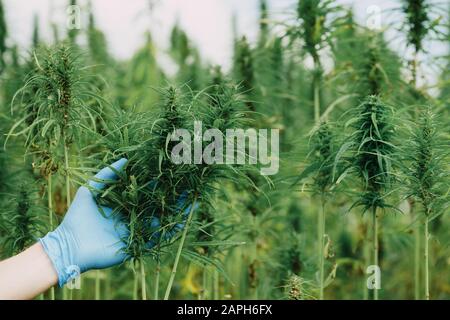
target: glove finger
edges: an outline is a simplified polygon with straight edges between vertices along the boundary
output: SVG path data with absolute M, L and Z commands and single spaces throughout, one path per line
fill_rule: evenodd
M 91 187 L 98 190 L 102 190 L 105 186 L 105 182 L 107 182 L 106 180 L 116 180 L 118 177 L 116 173 L 118 171 L 122 170 L 122 169 L 127 162 L 128 160 L 125 158 L 123 158 L 104 168 L 97 173 L 94 177 L 95 181 L 90 179 L 88 183 L 90 187 Z M 104 182 L 98 181 L 99 180 L 104 180 L 106 181 Z

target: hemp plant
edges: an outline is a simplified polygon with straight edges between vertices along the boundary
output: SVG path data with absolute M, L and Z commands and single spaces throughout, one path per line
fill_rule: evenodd
M 372 217 L 372 239 L 373 265 L 379 266 L 379 253 L 378 232 L 379 209 L 397 209 L 385 200 L 391 190 L 393 179 L 393 156 L 396 148 L 393 143 L 395 130 L 392 107 L 383 102 L 379 96 L 368 96 L 359 106 L 355 108 L 353 117 L 347 122 L 354 130 L 350 136 L 346 139 L 337 152 L 334 162 L 333 175 L 335 175 L 338 164 L 343 160 L 342 171 L 337 181 L 341 181 L 350 171 L 354 173 L 361 179 L 361 193 L 358 200 L 351 206 L 350 210 L 355 207 L 362 207 L 364 213 L 370 210 Z M 373 298 L 377 300 L 379 295 L 375 287 Z M 349 152 L 348 158 L 343 158 L 345 152 Z
M 8 33 L 6 24 L 5 17 L 3 2 L 1 0 L 0 3 L 0 74 L 2 73 L 5 67 L 4 55 L 7 50 L 6 43 L 7 33 Z
M 430 300 L 429 279 L 429 223 L 443 213 L 449 204 L 445 197 L 449 187 L 448 178 L 448 174 L 445 170 L 446 156 L 445 148 L 449 148 L 437 127 L 436 117 L 429 108 L 420 114 L 419 123 L 411 128 L 411 136 L 408 143 L 402 152 L 405 163 L 403 170 L 407 178 L 408 183 L 406 186 L 407 197 L 412 198 L 422 206 L 422 219 L 424 227 L 424 250 L 423 254 L 424 274 L 424 293 L 425 299 Z
M 116 183 L 111 184 L 98 199 L 99 203 L 111 207 L 115 214 L 120 214 L 130 231 L 129 235 L 122 240 L 126 243 L 125 253 L 131 257 L 131 261 L 140 265 L 142 298 L 146 300 L 144 257 L 154 254 L 154 248 L 161 248 L 160 237 L 153 234 L 164 234 L 181 221 L 178 199 L 182 194 L 177 188 L 177 183 L 183 182 L 175 167 L 170 161 L 169 155 L 166 151 L 166 142 L 172 131 L 176 128 L 183 128 L 181 112 L 184 106 L 178 99 L 178 91 L 174 88 L 170 88 L 164 91 L 165 99 L 158 111 L 152 116 L 148 113 L 133 113 L 118 110 L 114 119 L 107 123 L 106 133 L 103 140 L 107 149 L 104 161 L 107 162 L 118 157 L 126 157 L 128 162 Z
M 35 159 L 34 167 L 40 169 L 43 177 L 47 178 L 49 197 L 51 197 L 51 183 L 52 174 L 58 171 L 63 167 L 63 173 L 65 177 L 67 208 L 70 204 L 70 168 L 69 149 L 76 139 L 81 135 L 80 128 L 86 127 L 90 125 L 95 126 L 93 114 L 87 106 L 87 100 L 92 99 L 101 100 L 95 93 L 95 88 L 86 87 L 86 77 L 78 55 L 74 53 L 70 47 L 63 45 L 58 45 L 52 48 L 44 48 L 34 53 L 34 69 L 26 77 L 25 84 L 15 95 L 11 104 L 11 112 L 18 112 L 23 117 L 15 123 L 8 134 L 8 138 L 12 136 L 22 136 L 25 141 L 26 152 L 33 155 Z
M 433 4 L 432 1 L 426 0 L 402 0 L 401 10 L 405 17 L 402 27 L 406 29 L 407 35 L 407 45 L 413 48 L 413 57 L 410 63 L 412 78 L 411 83 L 415 88 L 417 85 L 417 76 L 419 64 L 418 57 L 420 53 L 425 51 L 424 44 L 425 40 L 432 35 L 437 36 L 442 36 L 442 32 L 440 28 L 442 25 L 441 21 L 444 15 L 444 12 L 439 12 L 439 5 Z
M 311 284 L 299 276 L 292 274 L 288 280 L 285 286 L 286 293 L 287 297 L 287 300 L 315 300 L 314 296 L 311 294 L 310 290 Z
M 312 191 L 320 197 L 321 209 L 317 216 L 318 218 L 317 224 L 318 228 L 318 238 L 317 245 L 319 278 L 319 299 L 323 300 L 324 296 L 325 278 L 325 263 L 326 255 L 325 244 L 326 236 L 325 232 L 326 228 L 326 216 L 325 212 L 327 199 L 334 185 L 333 176 L 333 167 L 335 152 L 335 137 L 329 124 L 323 122 L 313 134 L 310 145 L 310 150 L 311 163 L 300 175 L 295 183 L 297 183 L 309 175 L 313 175 L 312 187 Z
M 244 36 L 240 39 L 235 41 L 235 45 L 233 61 L 233 70 L 234 80 L 239 81 L 243 92 L 246 97 L 246 105 L 248 109 L 253 113 L 256 109 L 256 105 L 252 98 L 255 93 L 255 63 L 252 49 L 246 37 Z
M 328 45 L 331 39 L 330 36 L 335 26 L 336 21 L 333 16 L 340 11 L 340 7 L 335 5 L 333 0 L 298 0 L 297 11 L 298 24 L 293 29 L 287 32 L 295 37 L 303 40 L 303 49 L 309 54 L 313 61 L 312 86 L 312 91 L 314 110 L 314 119 L 316 124 L 319 124 L 321 112 L 321 92 L 323 75 L 324 71 L 320 57 L 320 51 Z
M 224 89 L 214 108 L 207 103 L 202 105 L 200 94 L 193 97 L 186 97 L 176 88 L 170 87 L 160 92 L 164 98 L 160 107 L 153 111 L 139 116 L 143 121 L 133 121 L 117 125 L 104 137 L 109 141 L 116 141 L 109 145 L 109 158 L 125 157 L 129 160 L 123 172 L 119 173 L 119 180 L 111 184 L 98 198 L 100 204 L 110 206 L 115 214 L 120 214 L 130 231 L 129 235 L 122 240 L 127 244 L 124 250 L 134 261 L 139 261 L 141 266 L 142 296 L 146 299 L 144 276 L 145 272 L 142 261 L 147 256 L 155 256 L 159 250 L 170 244 L 172 238 L 179 231 L 183 230 L 164 298 L 168 299 L 176 275 L 179 262 L 193 216 L 192 212 L 199 203 L 208 204 L 215 189 L 215 182 L 224 177 L 232 178 L 229 165 L 177 164 L 172 161 L 171 152 L 176 143 L 170 139 L 175 129 L 186 129 L 193 134 L 194 108 L 200 115 L 206 129 L 212 127 L 223 130 L 235 124 L 237 119 L 242 116 L 233 100 L 234 94 L 228 95 L 228 89 Z
M 209 96 L 203 101 L 199 100 L 197 106 L 196 114 L 200 114 L 206 130 L 209 129 L 216 129 L 223 134 L 228 129 L 237 128 L 241 127 L 244 123 L 243 101 L 238 86 L 231 84 L 224 84 L 216 88 L 217 92 L 214 96 Z M 191 213 L 197 202 L 206 205 L 211 205 L 218 183 L 225 180 L 229 180 L 235 183 L 239 181 L 242 185 L 249 181 L 244 172 L 246 167 L 238 168 L 231 164 L 221 164 L 220 160 L 210 164 L 205 163 L 189 165 L 187 168 L 187 179 L 190 192 L 193 194 L 193 200 L 191 206 Z M 175 261 L 164 298 L 168 299 L 177 268 L 178 261 L 193 214 L 189 214 L 185 225 Z M 214 158 L 219 159 L 225 156 L 224 150 L 216 145 L 214 152 Z M 196 102 L 195 96 L 192 102 Z
M 42 236 L 44 228 L 44 224 L 42 218 L 43 207 L 36 205 L 39 199 L 36 191 L 32 183 L 21 182 L 13 194 L 9 194 L 9 198 L 6 205 L 7 209 L 2 215 L 1 227 L 5 230 L 6 236 L 4 239 L 4 245 L 8 256 L 12 256 L 21 252 L 36 242 L 37 237 Z
M 66 200 L 66 207 L 70 207 L 71 187 L 70 149 L 74 142 L 80 141 L 81 132 L 83 128 L 95 126 L 94 116 L 88 105 L 88 101 L 95 100 L 100 103 L 101 99 L 95 93 L 95 89 L 88 85 L 85 69 L 81 64 L 80 57 L 70 47 L 60 44 L 50 48 L 41 48 L 33 53 L 34 60 L 33 69 L 26 75 L 23 87 L 16 92 L 11 103 L 11 112 L 17 114 L 21 117 L 11 128 L 5 140 L 5 147 L 10 137 L 21 137 L 24 142 L 26 155 L 33 158 L 33 168 L 40 172 L 41 177 L 47 181 L 47 193 L 49 224 L 49 229 L 52 230 L 54 226 L 53 217 L 53 176 L 58 173 L 65 177 Z

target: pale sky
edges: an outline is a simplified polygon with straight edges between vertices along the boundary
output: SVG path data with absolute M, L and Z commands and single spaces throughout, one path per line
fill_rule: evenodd
M 151 14 L 149 8 L 149 0 L 92 0 L 98 27 L 105 32 L 110 50 L 115 57 L 123 59 L 129 58 L 142 44 L 144 32 L 150 29 L 158 47 L 163 52 L 167 45 L 170 30 L 177 20 L 199 48 L 203 57 L 212 63 L 219 64 L 229 67 L 232 53 L 232 15 L 236 16 L 239 34 L 246 34 L 250 39 L 254 39 L 257 33 L 259 0 L 152 0 L 156 3 Z M 33 14 L 38 13 L 42 37 L 50 40 L 52 32 L 49 25 L 52 20 L 60 25 L 62 34 L 67 15 L 66 10 L 69 0 L 3 0 L 10 36 L 9 43 L 17 43 L 22 48 L 27 48 L 31 39 Z M 353 6 L 358 22 L 365 24 L 371 6 L 377 5 L 381 11 L 381 23 L 385 25 L 402 18 L 390 9 L 400 6 L 400 0 L 336 0 L 337 3 Z M 274 14 L 273 20 L 282 21 L 295 12 L 297 0 L 268 0 L 269 7 Z M 448 49 L 444 44 L 432 44 L 430 48 L 431 56 L 437 56 L 444 55 Z M 394 49 L 401 50 L 402 39 L 394 31 L 387 34 Z M 87 0 L 78 0 L 82 14 L 86 12 Z M 81 26 L 86 26 L 86 18 Z M 404 52 L 399 53 L 404 56 Z

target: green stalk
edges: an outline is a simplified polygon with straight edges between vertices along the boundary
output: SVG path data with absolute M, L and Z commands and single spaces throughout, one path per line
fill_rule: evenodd
M 214 270 L 213 273 L 213 288 L 214 300 L 219 300 L 220 294 L 219 289 L 220 291 L 219 274 L 217 270 Z
M 411 68 L 412 74 L 412 85 L 415 87 L 413 88 L 417 88 L 417 78 L 418 60 L 418 52 L 416 51 L 414 51 Z M 417 107 L 416 110 L 417 112 Z
M 159 254 L 158 252 L 157 264 L 155 272 L 155 281 L 154 294 L 154 298 L 155 300 L 159 300 L 159 286 L 160 278 L 161 264 L 159 256 Z
M 185 225 L 177 252 L 172 270 L 166 290 L 164 298 L 164 300 L 168 300 L 170 295 L 170 294 L 177 271 L 178 264 L 181 256 L 181 254 L 190 224 L 192 220 L 193 212 L 194 208 L 196 204 L 197 197 L 196 195 L 191 206 L 188 218 Z
M 64 154 L 65 170 L 65 174 L 66 194 L 66 199 L 67 211 L 69 208 L 71 203 L 70 194 L 70 187 L 69 166 L 69 160 L 67 143 L 65 135 L 65 133 L 63 137 L 64 143 Z M 70 292 L 69 297 L 67 294 L 67 290 L 68 290 L 66 286 L 64 286 L 63 289 L 63 298 L 65 301 L 68 297 L 71 300 L 72 300 L 72 292 Z
M 206 266 L 203 268 L 202 277 L 202 293 L 200 296 L 200 300 L 205 300 L 207 299 L 208 287 L 207 267 Z
M 140 264 L 141 286 L 141 292 L 142 300 L 147 300 L 146 289 L 145 268 L 144 261 L 145 260 L 141 259 Z
M 258 284 L 257 265 L 257 259 L 258 255 L 257 250 L 257 237 L 255 236 L 256 230 L 256 216 L 253 216 L 253 227 L 255 231 L 253 238 L 253 245 L 252 250 L 253 248 L 253 252 L 252 257 L 253 255 L 252 262 L 251 262 L 253 266 L 255 274 L 254 277 L 256 278 L 250 279 L 256 283 L 250 283 L 250 286 L 252 294 L 251 295 L 253 300 L 257 300 L 258 298 Z
M 63 136 L 64 150 L 64 157 L 65 175 L 66 195 L 66 202 L 67 210 L 69 209 L 71 202 L 70 191 L 70 187 L 69 166 L 69 160 L 67 143 L 65 134 L 65 132 Z M 72 300 L 72 291 L 68 296 L 68 289 L 65 285 L 63 288 L 63 299 L 65 300 L 67 299 Z
M 369 246 L 366 241 L 363 241 L 363 250 L 364 264 L 364 268 L 368 268 L 367 267 L 370 263 L 370 250 Z M 363 299 L 368 301 L 369 297 L 369 290 L 367 286 L 366 278 L 364 276 L 363 287 Z M 367 221 L 363 221 L 363 223 L 365 230 L 365 239 L 369 239 L 370 235 L 369 234 L 369 224 Z
M 421 241 L 420 224 L 418 224 L 418 225 L 414 227 L 415 245 L 414 243 L 414 280 L 415 296 L 415 300 L 420 300 L 420 295 L 421 288 L 420 284 L 421 280 L 420 281 L 421 265 Z
M 313 84 L 314 104 L 314 120 L 316 125 L 319 124 L 320 120 L 320 85 L 319 80 L 318 71 L 320 67 L 320 62 L 318 57 L 314 59 L 314 70 L 315 68 L 314 75 Z
M 379 252 L 378 233 L 378 222 L 377 211 L 377 207 L 373 207 L 373 264 L 378 267 L 379 261 L 379 255 L 378 257 Z M 374 288 L 373 294 L 373 298 L 374 300 L 378 300 L 378 289 Z
M 418 223 L 414 229 L 415 243 L 414 263 L 415 295 L 415 300 L 420 300 L 420 285 L 421 255 L 421 236 L 420 223 Z M 414 50 L 413 57 L 411 66 L 412 76 L 412 84 L 415 90 L 417 88 L 417 80 L 418 58 L 418 50 Z M 420 109 L 416 106 L 414 110 L 414 117 L 416 124 L 419 117 Z M 411 215 L 414 215 L 414 206 L 413 201 L 410 201 L 411 207 L 410 211 Z
M 65 167 L 66 191 L 66 199 L 67 209 L 69 208 L 71 203 L 70 186 L 69 166 L 69 160 L 67 143 L 64 137 L 64 155 Z
M 52 177 L 51 172 L 48 176 L 47 186 L 48 200 L 48 210 L 50 227 L 50 231 L 53 231 L 53 212 L 52 193 Z M 50 298 L 51 300 L 55 300 L 55 289 L 56 288 L 52 287 L 50 289 Z
M 319 252 L 318 250 L 319 258 L 319 300 L 324 300 L 324 266 L 325 262 L 324 251 L 325 224 L 325 200 L 322 195 L 322 204 L 321 209 L 318 216 L 318 238 Z
M 425 217 L 424 228 L 424 234 L 425 238 L 424 245 L 424 260 L 425 268 L 424 266 L 425 286 L 425 298 L 426 300 L 430 300 L 429 286 L 429 232 L 428 228 L 429 224 L 429 220 L 428 216 Z
M 95 283 L 95 300 L 100 300 L 100 275 L 100 270 L 96 270 Z
M 136 271 L 133 267 L 134 278 L 133 289 L 133 300 L 138 300 L 138 276 Z

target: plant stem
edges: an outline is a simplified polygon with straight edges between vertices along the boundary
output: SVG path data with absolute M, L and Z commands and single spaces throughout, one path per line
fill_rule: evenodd
M 421 265 L 421 242 L 420 223 L 414 227 L 415 244 L 414 245 L 414 280 L 415 296 L 415 300 L 420 300 L 420 294 L 421 290 L 420 285 L 421 279 L 420 281 Z
M 373 207 L 373 264 L 378 267 L 379 265 L 379 260 L 378 253 L 379 249 L 378 236 L 378 222 L 377 211 L 377 207 Z M 378 288 L 375 287 L 373 293 L 373 298 L 374 300 L 378 300 Z
M 140 265 L 141 283 L 141 290 L 142 300 L 147 300 L 146 290 L 146 286 L 145 269 L 144 261 L 142 258 L 140 261 Z
M 71 202 L 70 191 L 70 187 L 69 166 L 69 160 L 67 142 L 64 133 L 63 141 L 64 139 L 64 154 L 65 170 L 65 174 L 66 194 L 66 202 L 67 210 L 69 209 Z M 67 288 L 65 285 L 63 288 L 63 295 L 64 299 L 69 298 L 71 300 L 72 295 L 72 291 L 69 296 L 69 297 L 67 297 Z
M 324 251 L 325 224 L 325 200 L 323 196 L 321 200 L 322 204 L 321 209 L 318 216 L 318 243 L 319 251 L 318 249 L 319 259 L 319 300 L 324 300 L 324 266 L 325 262 Z
M 256 217 L 257 216 L 253 215 L 253 221 L 254 235 L 253 244 L 254 242 L 253 249 L 253 258 L 252 265 L 254 274 L 253 276 L 254 278 L 252 279 L 253 283 L 251 283 L 251 287 L 253 291 L 252 298 L 252 299 L 257 300 L 258 298 L 258 280 L 259 282 L 257 268 L 258 260 L 257 262 L 258 256 L 258 247 L 257 230 L 257 226 Z
M 181 256 L 181 254 L 190 224 L 192 220 L 193 212 L 194 208 L 196 204 L 197 196 L 195 196 L 188 215 L 188 218 L 184 227 L 182 235 L 180 242 L 175 259 L 175 260 L 169 280 L 166 290 L 164 298 L 164 300 L 168 300 L 170 295 L 170 294 L 177 271 L 178 264 Z
M 136 272 L 133 267 L 134 275 L 133 292 L 133 300 L 137 300 L 138 298 L 138 276 L 137 272 Z
M 369 245 L 367 241 L 363 241 L 363 245 L 364 265 L 364 271 L 363 271 L 365 274 L 365 270 L 370 264 L 370 249 Z M 369 290 L 367 284 L 365 276 L 364 278 L 364 283 L 363 290 L 364 288 L 363 295 L 363 299 L 368 301 L 369 297 Z M 363 221 L 364 230 L 365 234 L 365 239 L 369 239 L 370 238 L 369 227 L 369 223 L 366 218 L 366 221 Z
M 160 278 L 161 262 L 159 257 L 159 253 L 158 252 L 157 264 L 155 272 L 155 281 L 154 294 L 154 298 L 155 300 L 159 300 L 159 286 Z
M 100 270 L 96 270 L 95 285 L 95 300 L 100 300 L 100 279 L 101 273 L 100 275 Z
M 219 292 L 220 288 L 218 287 L 220 286 L 219 281 L 219 274 L 217 270 L 214 270 L 213 273 L 213 286 L 214 300 L 219 300 L 220 293 Z
M 414 51 L 413 56 L 411 68 L 412 76 L 412 85 L 415 87 L 413 88 L 417 88 L 417 76 L 418 58 L 418 52 L 416 51 Z
M 49 221 L 50 227 L 50 231 L 53 231 L 53 212 L 52 193 L 52 177 L 51 172 L 48 176 L 47 187 L 48 207 Z M 55 288 L 51 286 L 50 291 L 50 298 L 51 300 L 55 300 Z
M 200 300 L 207 300 L 208 292 L 208 282 L 207 271 L 207 267 L 205 266 L 203 267 L 202 278 L 202 293 L 200 297 Z
M 425 238 L 424 245 L 424 263 L 425 289 L 425 299 L 428 300 L 430 299 L 429 286 L 429 232 L 428 228 L 429 224 L 429 220 L 428 216 L 425 217 L 424 228 L 424 234 Z
M 69 162 L 68 149 L 66 141 L 64 139 L 64 151 L 65 171 L 65 176 L 66 182 L 65 180 L 66 186 L 66 199 L 67 209 L 69 208 L 71 203 L 70 186 L 69 166 Z
M 315 124 L 319 124 L 320 118 L 320 77 L 318 73 L 321 67 L 320 62 L 318 57 L 314 57 L 314 74 L 313 85 L 314 105 L 314 118 Z

